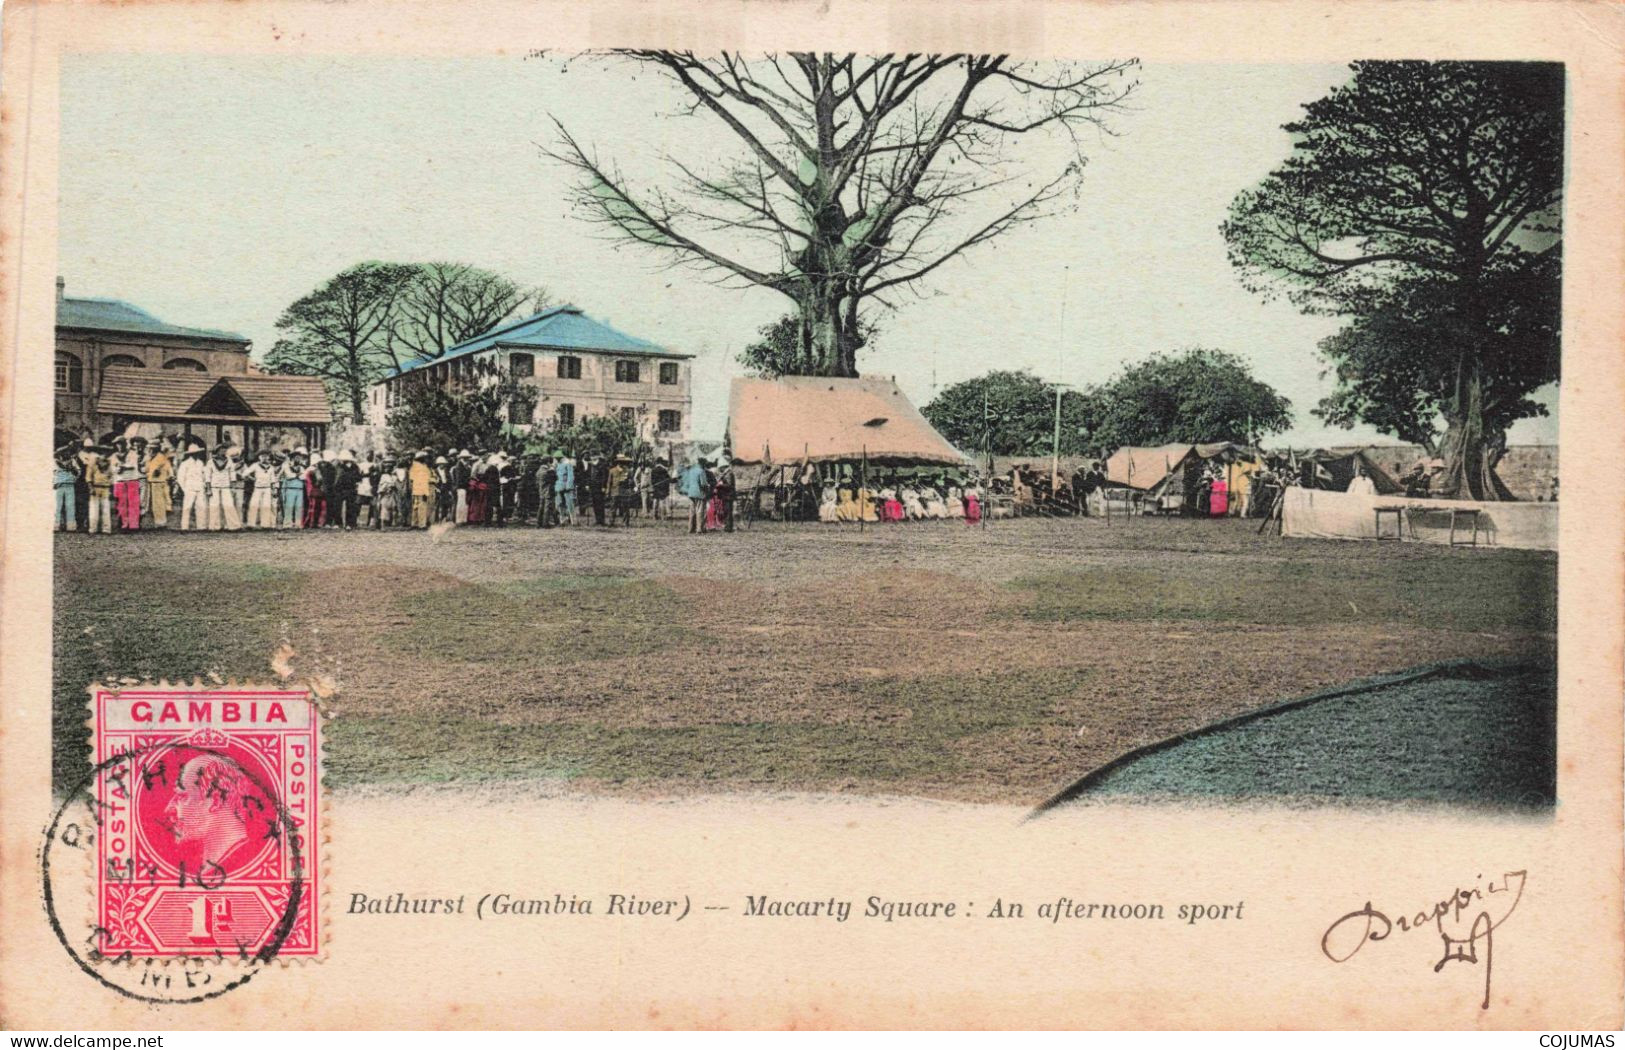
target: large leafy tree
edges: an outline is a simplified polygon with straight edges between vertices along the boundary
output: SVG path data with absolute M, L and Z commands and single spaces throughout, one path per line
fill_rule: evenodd
M 559 143 L 549 154 L 580 174 L 574 198 L 579 212 L 617 237 L 738 286 L 771 288 L 795 304 L 797 355 L 811 362 L 812 375 L 855 376 L 865 308 L 887 307 L 962 253 L 1064 206 L 1083 169 L 1085 132 L 1109 131 L 1108 118 L 1122 108 L 1134 89 L 1134 62 L 1020 63 L 1001 55 L 792 53 L 748 59 L 728 52 L 705 58 L 690 52 L 623 50 L 611 54 L 668 79 L 690 112 L 711 118 L 731 134 L 739 149 L 730 155 L 687 161 L 671 155 L 664 179 L 637 182 L 559 124 Z M 1054 137 L 1066 144 L 1065 155 L 1052 170 L 1041 170 L 1017 162 L 1023 140 Z
M 1236 355 L 1213 349 L 1193 348 L 1177 354 L 1158 354 L 1124 369 L 1117 377 L 1091 391 L 1095 420 L 1094 443 L 1104 448 L 1221 441 L 1247 443 L 1286 430 L 1292 423 L 1291 403 L 1267 384 L 1255 378 L 1246 363 Z
M 397 315 L 397 304 L 415 274 L 411 266 L 367 261 L 344 270 L 286 308 L 275 324 L 281 335 L 266 356 L 265 367 L 275 373 L 320 376 L 325 382 L 334 405 L 345 407 L 356 424 L 364 422 L 364 404 L 368 388 L 401 361 L 391 338 Z
M 943 388 L 921 412 L 940 433 L 963 452 L 979 455 L 1049 455 L 1055 443 L 1056 386 L 1027 371 L 995 371 Z M 1090 434 L 1093 413 L 1090 399 L 1078 391 L 1061 390 L 1060 453 L 1066 455 L 1084 453 Z
M 1455 393 L 1458 347 L 1468 336 L 1459 330 L 1451 286 L 1424 282 L 1401 289 L 1390 301 L 1321 342 L 1321 351 L 1333 367 L 1338 387 L 1313 410 L 1317 416 L 1340 426 L 1363 422 L 1439 455 L 1447 441 L 1440 425 Z M 1546 415 L 1545 406 L 1527 396 L 1559 373 L 1560 278 L 1543 270 L 1560 266 L 1558 254 L 1546 254 L 1534 263 L 1532 276 L 1489 280 L 1485 300 L 1485 331 L 1478 334 L 1479 353 L 1485 364 L 1482 403 L 1485 462 L 1491 470 L 1486 480 L 1496 498 L 1513 498 L 1492 470 L 1504 451 L 1506 430 L 1519 418 Z
M 1304 118 L 1285 126 L 1295 139 L 1292 155 L 1257 186 L 1238 195 L 1222 228 L 1234 263 L 1250 288 L 1268 295 L 1283 289 L 1302 310 L 1351 317 L 1350 327 L 1321 347 L 1335 366 L 1340 388 L 1323 410 L 1329 420 L 1366 422 L 1417 440 L 1430 430 L 1430 416 L 1442 423 L 1445 475 L 1435 490 L 1465 498 L 1494 499 L 1506 494 L 1493 469 L 1509 423 L 1537 410 L 1527 395 L 1559 377 L 1560 212 L 1563 182 L 1564 80 L 1562 67 L 1552 63 L 1354 62 L 1351 82 L 1306 106 Z
M 273 372 L 323 377 L 336 408 L 349 411 L 354 422 L 361 423 L 367 389 L 410 358 L 435 359 L 453 346 L 486 331 L 526 310 L 542 310 L 550 300 L 545 289 L 523 286 L 503 275 L 460 263 L 437 262 L 421 264 L 365 262 L 342 271 L 285 309 L 276 324 L 281 335 L 267 355 L 264 365 Z

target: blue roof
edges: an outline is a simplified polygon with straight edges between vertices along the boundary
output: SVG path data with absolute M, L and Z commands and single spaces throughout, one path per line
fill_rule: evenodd
M 495 348 L 524 348 L 597 352 L 621 355 L 689 358 L 693 355 L 679 353 L 621 332 L 604 323 L 586 316 L 580 308 L 567 304 L 549 309 L 528 318 L 500 325 L 481 335 L 451 347 L 438 357 L 410 359 L 388 374 L 399 375 L 424 366 Z
M 114 299 L 63 297 L 58 304 L 56 325 L 62 327 L 172 336 L 197 339 L 210 339 L 249 343 L 246 337 L 232 332 L 172 325 L 129 303 Z

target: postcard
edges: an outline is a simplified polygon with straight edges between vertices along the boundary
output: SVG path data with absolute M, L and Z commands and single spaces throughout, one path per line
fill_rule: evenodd
M 1625 19 L 1591 3 L 567 3 L 36 3 L 7 5 L 0 107 L 5 519 L 0 602 L 0 1021 L 12 1029 L 1016 1028 L 1617 1029 L 1625 1022 L 1621 842 L 1625 628 L 1622 127 Z

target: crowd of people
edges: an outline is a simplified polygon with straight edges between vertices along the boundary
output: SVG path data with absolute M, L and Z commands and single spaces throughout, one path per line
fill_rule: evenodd
M 675 475 L 664 461 L 624 455 L 568 454 L 563 450 L 527 454 L 485 449 L 421 449 L 392 456 L 350 449 L 262 448 L 252 452 L 222 442 L 211 449 L 200 438 L 121 436 L 60 447 L 54 456 L 55 529 L 101 533 L 164 529 L 228 531 L 310 529 L 426 529 L 441 523 L 489 527 L 519 526 L 630 525 L 635 516 L 663 520 L 686 504 L 691 532 L 733 529 L 734 482 L 726 459 L 697 458 Z
M 982 520 L 984 500 L 981 485 L 974 479 L 966 480 L 941 474 L 933 478 L 906 475 L 896 471 L 877 471 L 871 476 L 855 476 L 851 473 L 819 480 L 816 487 L 818 521 L 829 523 L 888 523 L 958 519 L 974 525 Z
M 780 473 L 776 485 L 749 483 L 743 499 L 728 450 L 675 467 L 660 459 L 641 455 L 425 448 L 393 455 L 354 449 L 261 448 L 250 452 L 224 442 L 210 448 L 200 439 L 129 435 L 64 446 L 56 450 L 54 484 L 56 530 L 107 533 L 172 528 L 183 530 L 426 529 L 445 523 L 484 527 L 630 526 L 635 519 L 658 521 L 686 515 L 689 532 L 733 531 L 740 503 L 755 514 L 770 493 L 775 517 L 830 523 L 880 523 L 957 520 L 975 524 L 987 517 L 1027 514 L 1089 514 L 1089 496 L 1106 484 L 1101 464 L 1094 460 L 1059 478 L 1024 463 L 987 478 L 973 469 L 814 463 Z M 1201 514 L 1270 514 L 1284 488 L 1318 482 L 1311 461 L 1271 456 L 1250 473 L 1250 485 L 1231 495 L 1222 470 L 1209 463 L 1197 483 L 1195 510 Z M 1426 495 L 1439 466 L 1427 462 L 1398 478 L 1406 495 Z M 1348 486 L 1350 492 L 1376 489 L 1363 467 Z

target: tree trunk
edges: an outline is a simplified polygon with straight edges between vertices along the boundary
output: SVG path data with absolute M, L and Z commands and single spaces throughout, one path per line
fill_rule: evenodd
M 1495 464 L 1505 443 L 1505 433 L 1487 434 L 1483 416 L 1483 382 L 1481 370 L 1476 361 L 1469 357 L 1464 359 L 1459 368 L 1455 395 L 1446 411 L 1447 431 L 1439 449 L 1446 466 L 1434 485 L 1433 494 L 1448 499 L 1491 501 L 1512 499 L 1512 495 L 1495 472 Z
M 857 377 L 856 356 L 861 340 L 857 330 L 855 311 L 849 311 L 847 305 L 849 297 L 838 283 L 831 281 L 810 282 L 798 301 L 800 309 L 803 374 L 833 377 Z

